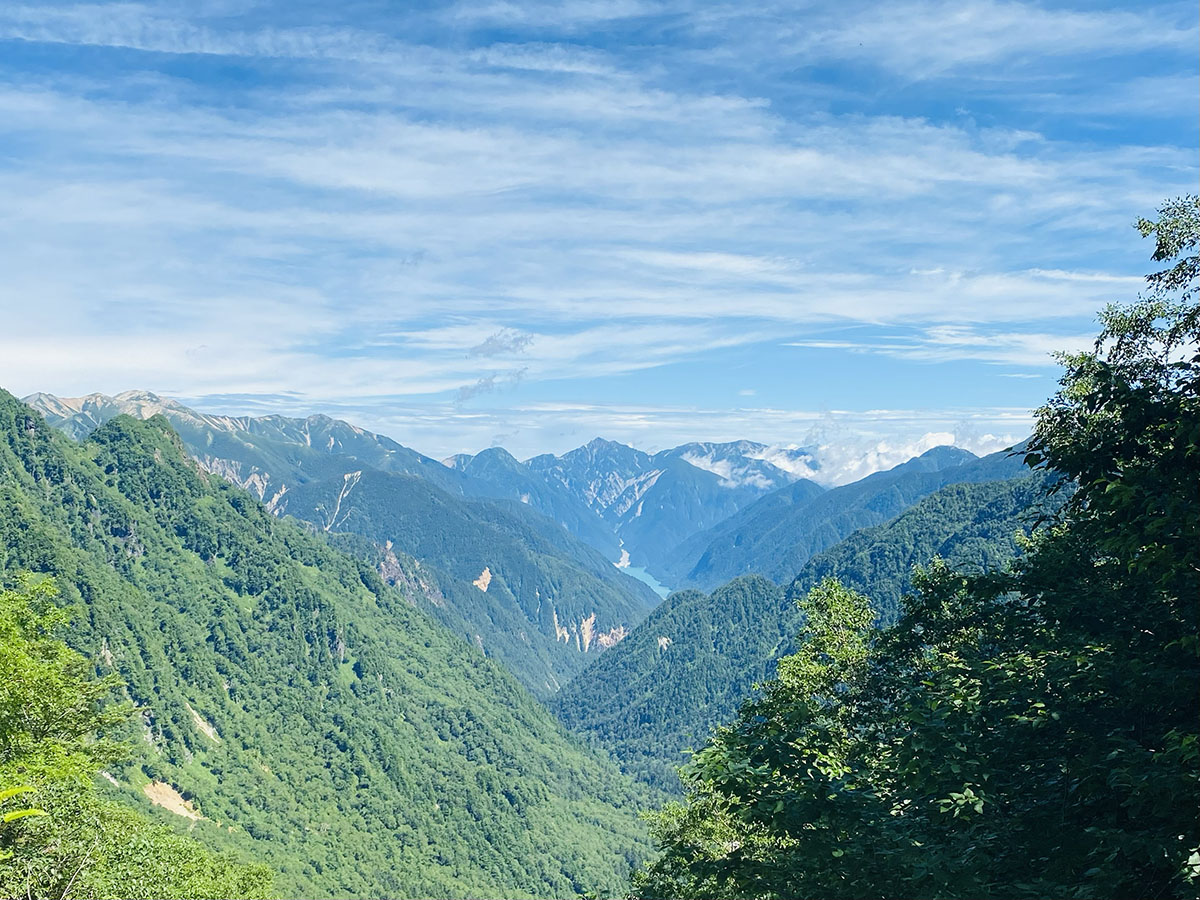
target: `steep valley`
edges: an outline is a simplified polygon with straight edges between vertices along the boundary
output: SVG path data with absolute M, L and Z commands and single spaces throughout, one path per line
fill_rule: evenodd
M 938 556 L 967 572 L 1000 569 L 1018 553 L 1017 535 L 1030 529 L 1038 514 L 1043 478 L 1027 475 L 1020 478 L 951 484 L 931 493 L 890 521 L 855 532 L 809 560 L 785 590 L 759 575 L 743 575 L 707 594 L 694 588 L 675 592 L 660 605 L 618 647 L 595 662 L 551 701 L 563 722 L 594 740 L 640 780 L 663 790 L 679 790 L 674 768 L 686 761 L 686 751 L 701 747 L 714 727 L 729 720 L 757 684 L 772 679 L 779 658 L 793 651 L 804 621 L 796 602 L 825 576 L 834 576 L 870 597 L 879 620 L 889 624 L 899 616 L 902 595 L 911 590 L 912 569 Z
M 9 531 L 7 568 L 51 572 L 87 601 L 88 620 L 74 631 L 79 646 L 127 679 L 131 695 L 149 707 L 147 748 L 136 763 L 116 772 L 119 792 L 154 798 L 221 847 L 246 848 L 299 888 L 340 885 L 347 893 L 425 891 L 431 896 L 488 888 L 509 895 L 601 885 L 643 851 L 630 775 L 656 795 L 678 790 L 675 768 L 772 673 L 803 625 L 795 601 L 829 573 L 869 593 L 881 622 L 895 619 L 914 566 L 939 553 L 962 565 L 988 568 L 1009 560 L 1037 488 L 1014 459 L 943 448 L 850 485 L 827 490 L 795 473 L 820 467 L 802 450 L 774 465 L 757 443 L 693 444 L 652 455 L 599 439 L 566 455 L 519 462 L 499 449 L 437 463 L 392 441 L 331 419 L 240 418 L 204 415 L 153 395 L 131 392 L 116 398 L 29 398 L 50 424 L 83 444 L 51 435 L 9 403 L 13 434 L 25 433 L 70 476 L 51 496 L 103 476 L 126 525 L 92 517 L 87 534 L 107 529 L 106 543 L 74 550 L 54 533 L 74 529 L 71 507 L 38 510 L 39 528 L 65 557 L 37 558 L 25 532 Z M 134 584 L 147 609 L 135 614 L 89 581 L 97 560 L 112 562 L 120 538 L 118 577 Z M 185 607 L 187 637 L 153 637 L 127 623 L 147 618 L 172 623 L 172 583 L 203 587 Z M 520 855 L 504 817 L 517 816 L 523 841 L 543 842 L 558 873 L 497 860 Z M 373 874 L 347 876 L 343 846 L 366 840 Z M 377 785 L 385 796 L 419 804 L 382 831 Z M 591 750 L 575 745 L 509 675 L 542 700 Z M 303 798 L 291 794 L 302 770 L 330 785 Z M 656 575 L 707 588 L 676 591 L 660 602 Z M 468 846 L 499 842 L 482 876 Z M 264 676 L 245 654 L 293 660 Z M 322 749 L 314 760 L 293 753 L 307 731 Z M 157 658 L 153 679 L 132 663 Z M 532 794 L 501 786 L 547 782 Z M 315 820 L 326 850 L 311 848 Z M 288 752 L 269 750 L 278 731 Z M 335 817 L 314 820 L 313 803 Z M 274 719 L 285 706 L 301 718 Z M 286 698 L 268 712 L 267 696 Z M 273 787 L 289 771 L 288 789 Z
M 147 796 L 187 803 L 193 834 L 205 842 L 263 860 L 277 872 L 277 888 L 288 896 L 559 896 L 619 887 L 647 844 L 635 813 L 643 800 L 609 761 L 575 742 L 510 674 L 422 611 L 420 567 L 400 554 L 391 554 L 408 576 L 386 585 L 374 567 L 331 546 L 320 534 L 272 516 L 245 491 L 198 469 L 165 419 L 113 418 L 79 444 L 51 431 L 36 412 L 0 393 L 0 564 L 7 580 L 22 570 L 53 578 L 74 611 L 69 640 L 104 672 L 120 676 L 127 696 L 142 709 L 131 759 L 108 770 L 124 803 L 149 809 Z
M 562 490 L 539 481 L 511 458 L 494 451 L 448 467 L 386 438 L 328 417 L 234 417 L 203 414 L 149 392 L 127 392 L 116 397 L 101 395 L 63 399 L 40 393 L 25 400 L 67 435 L 83 436 L 115 415 L 165 416 L 177 430 L 189 454 L 207 470 L 256 494 L 275 515 L 296 515 L 328 533 L 356 532 L 369 538 L 376 546 L 356 545 L 359 553 L 382 561 L 387 547 L 418 558 L 438 602 L 417 600 L 434 617 L 502 663 L 536 694 L 549 696 L 585 665 L 589 654 L 600 652 L 635 625 L 659 599 L 649 586 L 616 570 L 618 540 L 601 520 Z M 483 571 L 489 571 L 489 585 L 479 585 Z

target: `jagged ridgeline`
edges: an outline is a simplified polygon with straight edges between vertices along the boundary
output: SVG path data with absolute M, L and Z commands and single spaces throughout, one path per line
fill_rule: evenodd
M 272 516 L 247 492 L 197 468 L 164 418 L 115 417 L 80 444 L 53 431 L 38 414 L 0 390 L 0 562 L 6 579 L 23 570 L 53 575 L 76 612 L 68 640 L 103 672 L 118 672 L 142 712 L 135 759 L 113 770 L 122 799 L 168 820 L 173 815 L 147 803 L 150 796 L 174 810 L 199 840 L 264 861 L 277 871 L 276 889 L 291 896 L 560 896 L 618 888 L 644 847 L 633 788 L 611 763 L 577 744 L 508 673 L 417 609 L 414 585 L 387 586 L 372 566 L 331 547 L 323 537 Z
M 819 464 L 808 450 L 783 450 L 748 441 L 721 443 L 688 443 L 652 455 L 619 443 L 598 438 L 561 456 L 543 455 L 530 459 L 526 465 L 551 485 L 556 485 L 584 502 L 618 534 L 632 564 L 659 572 L 666 552 L 698 531 L 704 530 L 731 516 L 748 503 L 797 480 L 798 472 L 813 473 Z M 807 487 L 819 493 L 820 488 L 810 482 Z
M 803 621 L 795 601 L 826 576 L 835 576 L 869 596 L 881 622 L 892 622 L 898 615 L 901 596 L 910 590 L 913 567 L 939 556 L 970 572 L 1000 568 L 1017 553 L 1016 535 L 1030 527 L 1042 498 L 1040 475 L 1013 479 L 949 485 L 929 495 L 889 522 L 858 531 L 809 560 L 786 590 L 759 576 L 742 576 L 710 593 L 689 589 L 672 594 L 625 641 L 598 660 L 551 701 L 564 722 L 595 739 L 639 779 L 666 790 L 680 789 L 674 767 L 686 761 L 685 750 L 702 747 L 713 728 L 729 720 L 756 684 L 773 678 L 779 657 L 791 652 Z M 998 475 L 1008 470 L 1006 463 L 991 470 Z

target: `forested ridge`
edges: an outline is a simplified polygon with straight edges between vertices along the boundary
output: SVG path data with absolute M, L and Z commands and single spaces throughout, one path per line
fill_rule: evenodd
M 430 590 L 414 592 L 417 603 L 434 617 L 499 662 L 538 695 L 545 698 L 586 664 L 586 655 L 604 648 L 584 637 L 631 629 L 658 599 L 647 586 L 613 568 L 619 556 L 618 539 L 594 513 L 565 490 L 538 477 L 497 447 L 456 466 L 444 465 L 390 439 L 320 414 L 301 419 L 282 416 L 238 417 L 203 414 L 151 393 L 132 391 L 113 397 L 94 395 L 67 401 L 41 393 L 25 398 L 54 427 L 73 437 L 84 437 L 117 415 L 164 415 L 182 439 L 187 452 L 206 469 L 250 490 L 276 515 L 291 514 L 329 532 L 366 534 L 377 547 L 394 546 L 397 557 L 416 556 Z M 488 569 L 487 591 L 473 584 Z M 386 559 L 385 571 L 399 565 Z M 357 554 L 374 556 L 369 546 Z
M 64 637 L 141 710 L 124 734 L 131 757 L 109 765 L 122 799 L 164 819 L 139 797 L 147 783 L 169 786 L 196 811 L 191 833 L 203 842 L 265 863 L 275 871 L 275 889 L 286 895 L 367 896 L 547 896 L 615 887 L 643 847 L 635 793 L 610 763 L 576 745 L 507 672 L 427 617 L 404 590 L 386 585 L 375 570 L 292 522 L 278 520 L 241 489 L 196 470 L 165 420 L 113 419 L 79 445 L 51 431 L 39 416 L 7 395 L 0 395 L 0 563 L 9 582 L 25 571 L 54 580 L 72 616 Z M 0 763 L 36 789 L 21 801 L 41 806 L 52 824 L 74 815 L 56 799 L 55 784 L 7 753 Z M 42 816 L 6 825 L 3 840 L 15 848 L 34 847 Z M 4 894 L 26 892 L 20 853 L 4 867 Z M 50 890 L 33 872 L 32 895 Z
M 673 583 L 710 589 L 742 574 L 760 574 L 781 584 L 788 583 L 811 557 L 861 529 L 886 522 L 916 502 L 948 484 L 1007 479 L 1022 474 L 1020 461 L 1004 450 L 981 459 L 959 448 L 940 446 L 894 468 L 824 492 L 814 492 L 804 481 L 769 494 L 711 529 L 694 535 L 667 554 L 662 568 Z
M 327 526 L 331 532 L 359 534 L 379 546 L 393 544 L 424 561 L 447 587 L 445 602 L 429 611 L 505 664 L 535 693 L 548 697 L 604 648 L 592 637 L 617 630 L 622 634 L 643 619 L 656 596 L 643 584 L 627 576 L 594 550 L 549 521 L 532 515 L 517 501 L 472 502 L 457 498 L 416 477 L 365 470 L 355 473 L 351 481 L 341 477 L 304 484 L 289 492 L 278 509 Z M 582 625 L 590 619 L 590 634 Z
M 685 751 L 700 747 L 714 727 L 729 719 L 756 684 L 772 678 L 779 656 L 790 651 L 804 619 L 795 601 L 827 574 L 839 576 L 868 594 L 877 620 L 891 623 L 898 614 L 901 596 L 911 589 L 913 569 L 938 554 L 970 571 L 984 572 L 1005 566 L 1018 552 L 1017 537 L 1035 523 L 1043 478 L 1032 476 L 1021 479 L 951 485 L 925 498 L 891 522 L 859 531 L 809 561 L 786 589 L 758 575 L 742 576 L 708 594 L 695 590 L 677 591 L 653 611 L 643 624 L 554 698 L 551 705 L 566 724 L 595 740 L 641 780 L 667 791 L 679 790 L 676 768 L 686 759 Z

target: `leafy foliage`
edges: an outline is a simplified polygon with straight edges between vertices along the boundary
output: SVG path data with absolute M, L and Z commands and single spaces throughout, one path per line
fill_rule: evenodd
M 635 792 L 610 763 L 578 746 L 510 675 L 417 609 L 419 584 L 387 585 L 371 565 L 340 552 L 304 526 L 274 518 L 246 492 L 197 469 L 164 419 L 113 418 L 79 445 L 53 432 L 33 411 L 0 392 L 0 566 L 6 574 L 27 570 L 53 579 L 79 611 L 65 637 L 104 674 L 118 673 L 139 713 L 133 724 L 137 753 L 131 761 L 107 767 L 121 785 L 110 794 L 160 820 L 185 821 L 146 802 L 142 789 L 152 782 L 175 789 L 200 817 L 188 825 L 193 836 L 216 849 L 239 849 L 276 869 L 278 890 L 292 896 L 561 896 L 618 886 L 643 849 Z M 84 810 L 56 818 L 64 824 L 88 821 Z
M 54 583 L 26 578 L 17 589 L 0 591 L 0 784 L 20 784 L 0 791 L 0 803 L 18 797 L 39 807 L 5 810 L 0 825 L 0 895 L 31 897 L 173 897 L 206 898 L 271 896 L 272 877 L 268 869 L 238 863 L 97 794 L 91 780 L 102 765 L 115 761 L 125 748 L 103 736 L 133 713 L 128 703 L 105 703 L 119 683 L 114 677 L 92 679 L 90 663 L 54 636 L 66 621 L 65 611 L 53 605 Z
M 1200 345 L 1195 307 L 1168 298 L 1152 275 L 1153 295 L 1132 307 L 1106 309 L 1096 352 L 1069 357 L 1061 389 L 1040 414 L 1028 461 L 1074 479 L 1075 488 L 1056 519 L 1032 538 L 1025 556 L 1008 573 L 960 574 L 937 560 L 921 575 L 897 625 L 875 634 L 863 628 L 866 599 L 831 584 L 820 585 L 803 601 L 809 624 L 797 653 L 780 664 L 779 679 L 720 731 L 686 771 L 687 802 L 664 810 L 655 829 L 664 854 L 634 878 L 634 894 L 644 897 L 1194 897 L 1200 884 L 1200 828 L 1195 813 L 1200 783 L 1200 668 L 1197 485 L 1200 481 Z M 1160 260 L 1197 245 L 1195 200 L 1165 206 L 1156 225 Z M 1193 283 L 1170 282 L 1174 291 L 1190 291 Z
M 903 596 L 912 591 L 914 568 L 938 557 L 962 571 L 981 573 L 1001 570 L 1021 553 L 1021 539 L 1038 521 L 1054 512 L 1061 504 L 1062 496 L 1045 497 L 1047 486 L 1060 480 L 1036 474 L 1004 481 L 952 484 L 921 500 L 888 523 L 863 529 L 810 560 L 788 588 L 788 614 L 778 634 L 784 652 L 795 651 L 794 637 L 804 620 L 796 605 L 809 590 L 826 577 L 834 577 L 847 586 L 869 596 L 879 624 L 893 624 L 902 612 Z

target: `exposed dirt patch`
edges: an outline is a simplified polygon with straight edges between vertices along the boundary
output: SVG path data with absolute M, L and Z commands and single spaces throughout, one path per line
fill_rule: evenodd
M 479 577 L 472 582 L 477 588 L 486 593 L 490 584 L 492 579 L 492 575 L 489 567 L 485 567 Z
M 167 783 L 155 781 L 149 783 L 143 787 L 143 792 L 151 802 L 177 815 L 196 821 L 202 820 L 203 816 L 196 812 L 189 801 L 185 800 L 174 787 Z
M 614 646 L 626 637 L 629 633 L 624 625 L 619 625 L 606 632 L 598 633 L 595 638 L 595 643 L 606 650 Z

